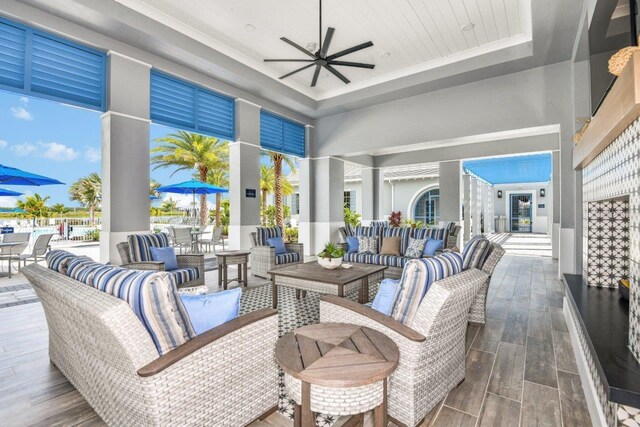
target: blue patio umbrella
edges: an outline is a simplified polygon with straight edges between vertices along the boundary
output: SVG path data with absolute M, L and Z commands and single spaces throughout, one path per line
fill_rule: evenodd
M 0 164 L 0 183 L 7 185 L 31 185 L 36 186 L 58 184 L 64 184 L 58 180 L 35 174 L 11 167 L 5 166 Z
M 13 191 L 0 188 L 0 196 L 19 196 L 23 194 L 23 193 Z
M 227 192 L 230 190 L 220 187 L 196 180 L 191 180 L 185 182 L 163 186 L 156 189 L 157 192 L 165 193 L 188 194 L 193 194 L 193 204 L 196 204 L 195 198 L 196 194 L 201 195 L 213 194 Z M 194 216 L 194 224 L 195 222 L 195 214 Z

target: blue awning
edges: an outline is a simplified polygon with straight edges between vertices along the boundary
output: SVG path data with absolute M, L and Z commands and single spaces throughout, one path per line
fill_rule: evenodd
M 547 182 L 551 180 L 552 168 L 552 157 L 551 153 L 508 157 L 503 157 L 486 159 L 463 161 L 463 168 L 465 172 L 470 173 L 492 184 L 528 183 L 537 182 Z

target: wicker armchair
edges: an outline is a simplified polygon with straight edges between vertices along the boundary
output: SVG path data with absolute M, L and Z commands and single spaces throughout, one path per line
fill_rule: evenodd
M 158 352 L 148 332 L 126 302 L 40 265 L 33 264 L 22 269 L 43 304 L 49 330 L 49 355 L 52 362 L 69 380 L 106 424 L 127 426 L 206 425 L 233 427 L 246 425 L 273 410 L 278 403 L 278 375 L 273 351 L 278 337 L 278 319 L 276 310 L 264 309 L 247 314 L 203 333 L 162 356 Z
M 292 264 L 295 263 L 304 262 L 304 245 L 301 243 L 286 243 L 285 246 L 288 253 L 296 254 L 297 261 L 280 262 L 276 256 L 274 247 L 259 245 L 257 239 L 256 232 L 252 232 L 250 236 L 252 247 L 251 246 L 250 262 L 252 274 L 259 277 L 270 279 L 268 271 L 274 268 L 278 265 Z
M 470 312 L 469 319 L 469 323 L 485 324 L 486 320 L 486 313 L 487 297 L 492 275 L 495 268 L 505 253 L 504 248 L 500 245 L 495 243 L 491 243 L 488 256 L 483 265 L 482 269 L 488 276 L 480 291 L 477 295 Z
M 393 339 L 400 349 L 400 361 L 397 369 L 391 377 L 389 383 L 388 412 L 394 423 L 401 426 L 413 427 L 420 424 L 430 410 L 465 378 L 465 337 L 470 306 L 489 275 L 475 268 L 433 283 L 421 303 L 412 325 L 408 326 L 370 308 L 346 299 L 332 296 L 323 296 L 320 301 L 320 322 L 342 322 L 366 326 L 379 331 Z
M 177 276 L 183 269 L 196 269 L 197 273 L 195 279 L 178 283 L 177 287 L 181 293 L 206 293 L 207 289 L 205 282 L 204 254 L 185 254 L 176 256 L 178 263 L 178 270 L 169 272 Z M 130 269 L 160 271 L 165 271 L 164 263 L 160 261 L 142 261 L 134 259 L 134 255 L 129 242 L 122 242 L 116 245 L 122 262 L 122 267 Z

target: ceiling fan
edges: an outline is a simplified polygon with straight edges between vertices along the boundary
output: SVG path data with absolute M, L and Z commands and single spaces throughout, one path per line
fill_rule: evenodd
M 319 39 L 318 50 L 314 53 L 297 44 L 285 37 L 280 39 L 314 59 L 265 59 L 264 62 L 309 62 L 309 64 L 297 69 L 278 78 L 283 79 L 304 70 L 314 66 L 316 67 L 310 87 L 315 87 L 322 67 L 326 69 L 346 84 L 350 83 L 350 80 L 333 67 L 336 66 L 342 66 L 373 69 L 376 65 L 356 62 L 340 61 L 336 59 L 357 51 L 373 46 L 371 41 L 366 42 L 338 52 L 327 56 L 328 51 L 336 28 L 328 27 L 323 45 L 322 37 L 322 0 L 319 0 Z

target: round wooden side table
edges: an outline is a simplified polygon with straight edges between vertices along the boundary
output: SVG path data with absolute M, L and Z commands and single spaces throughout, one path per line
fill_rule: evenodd
M 356 325 L 340 323 L 321 323 L 302 327 L 291 331 L 277 341 L 275 353 L 276 361 L 284 372 L 285 391 L 296 403 L 294 410 L 294 426 L 315 427 L 315 413 L 319 412 L 338 416 L 355 415 L 360 416 L 373 408 L 376 427 L 388 425 L 387 408 L 387 379 L 395 370 L 398 364 L 399 352 L 397 345 L 387 336 L 370 328 Z
M 216 254 L 218 265 L 218 286 L 223 286 L 223 290 L 227 290 L 228 284 L 237 280 L 240 286 L 244 285 L 246 287 L 248 284 L 248 273 L 247 269 L 250 252 L 251 251 L 233 250 L 231 251 L 218 251 Z M 237 265 L 238 269 L 238 277 L 235 279 L 228 279 L 228 265 Z

